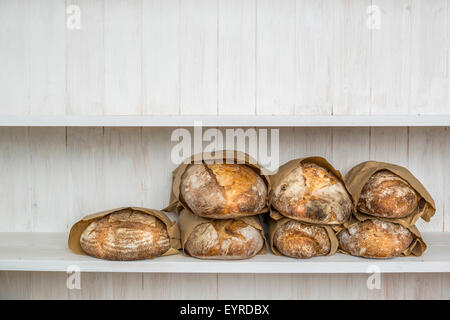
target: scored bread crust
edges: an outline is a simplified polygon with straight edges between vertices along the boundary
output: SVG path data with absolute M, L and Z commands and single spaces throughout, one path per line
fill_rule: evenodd
M 254 256 L 264 247 L 264 240 L 259 230 L 241 220 L 228 219 L 224 220 L 219 219 L 209 222 L 200 224 L 193 230 L 185 244 L 184 248 L 190 255 L 198 258 L 211 259 L 246 259 Z
M 297 221 L 292 220 L 284 224 L 278 228 L 274 235 L 273 241 L 274 245 L 283 255 L 296 258 L 310 258 L 316 256 L 325 255 L 329 253 L 331 248 L 331 242 L 328 234 L 324 227 L 303 224 Z
M 167 230 L 166 225 L 157 218 L 147 214 L 127 209 L 125 210 L 113 213 L 91 223 L 82 233 L 80 239 L 80 244 L 82 248 L 87 254 L 98 258 L 110 260 L 137 260 L 158 257 L 170 249 L 170 239 Z
M 410 186 L 408 182 L 401 178 L 397 175 L 387 170 L 382 170 L 372 175 L 363 188 L 357 206 L 358 210 L 362 212 L 373 216 L 389 218 L 400 218 L 405 217 L 414 212 L 418 205 L 420 198 L 417 192 Z
M 262 178 L 254 171 L 246 165 L 236 164 L 202 164 L 190 164 L 182 176 L 180 189 L 183 200 L 193 213 L 199 216 L 210 218 L 222 219 L 235 218 L 259 214 L 266 205 L 267 197 L 267 187 Z
M 414 238 L 412 233 L 406 228 L 398 224 L 372 219 L 357 223 L 349 228 L 343 230 L 337 235 L 340 248 L 351 255 L 369 258 L 390 258 L 400 256 L 411 244 Z
M 272 206 L 285 216 L 297 220 L 311 223 L 322 224 L 341 224 L 348 220 L 352 211 L 352 201 L 343 183 L 330 171 L 313 163 L 305 162 L 285 176 L 275 190 L 272 197 Z

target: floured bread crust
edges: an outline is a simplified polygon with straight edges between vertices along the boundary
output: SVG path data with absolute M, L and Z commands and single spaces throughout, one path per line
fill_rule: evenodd
M 357 206 L 358 210 L 362 212 L 373 216 L 391 218 L 401 218 L 409 215 L 414 212 L 418 205 L 420 197 L 416 191 L 410 186 L 408 182 L 404 180 L 395 174 L 387 170 L 383 170 L 374 174 L 367 182 L 363 188 Z
M 337 235 L 340 248 L 352 255 L 370 258 L 390 258 L 400 256 L 402 252 L 410 246 L 414 238 L 412 233 L 406 228 L 398 224 L 391 223 L 373 219 L 371 219 L 356 224 L 347 229 L 342 231 Z
M 130 210 L 125 210 L 113 213 L 93 222 L 85 229 L 80 238 L 80 243 L 82 248 L 87 254 L 98 258 L 110 260 L 135 260 L 146 259 L 162 255 L 170 248 L 170 239 L 165 224 L 155 217 L 147 214 Z
M 191 256 L 208 259 L 243 259 L 255 256 L 264 246 L 264 240 L 259 230 L 251 226 L 240 220 L 226 219 L 228 220 L 212 220 L 211 222 L 200 224 L 193 230 L 185 244 L 184 248 Z
M 274 235 L 273 242 L 275 247 L 284 255 L 296 258 L 310 258 L 316 256 L 325 255 L 329 253 L 331 248 L 331 243 L 328 235 L 325 229 L 319 226 L 306 225 L 296 221 L 289 221 L 278 228 Z
M 266 205 L 267 195 L 267 187 L 262 178 L 248 166 L 239 164 L 202 164 L 190 164 L 182 176 L 180 191 L 185 203 L 191 210 L 195 214 L 202 217 L 223 219 L 234 218 L 259 214 Z
M 342 182 L 332 173 L 326 169 L 312 163 L 305 162 L 291 172 L 285 177 L 274 191 L 272 199 L 272 206 L 282 214 L 293 219 L 301 221 L 319 224 L 341 224 L 347 220 L 350 216 L 352 211 L 352 202 L 350 197 Z

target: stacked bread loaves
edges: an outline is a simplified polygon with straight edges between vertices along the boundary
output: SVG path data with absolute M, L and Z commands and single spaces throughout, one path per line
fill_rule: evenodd
M 259 174 L 260 168 L 252 162 L 248 155 L 236 152 L 223 151 L 222 153 L 212 154 L 202 154 L 203 161 L 198 162 L 192 161 L 183 164 L 174 171 L 171 208 L 180 212 L 179 222 L 181 230 L 182 246 L 185 253 L 197 258 L 208 259 L 242 259 L 252 257 L 259 253 L 263 253 L 266 249 L 264 234 L 258 215 L 267 209 L 268 181 L 265 177 Z
M 271 213 L 269 221 L 269 238 L 274 254 L 280 254 L 296 258 L 308 258 L 323 255 L 333 255 L 337 249 L 337 241 L 332 226 L 340 225 L 347 221 L 351 215 L 353 206 L 352 201 L 339 172 L 323 158 L 319 157 L 308 158 L 292 160 L 279 168 L 278 173 L 271 177 L 272 191 L 268 199 L 271 205 Z
M 390 258 L 402 255 L 421 255 L 426 247 L 418 230 L 414 225 L 419 218 L 429 221 L 435 210 L 433 200 L 419 181 L 405 168 L 391 164 L 372 161 L 368 161 L 358 165 L 349 171 L 346 177 L 347 186 L 353 197 L 356 210 L 353 220 L 343 229 L 338 232 L 339 247 L 342 252 L 367 258 Z

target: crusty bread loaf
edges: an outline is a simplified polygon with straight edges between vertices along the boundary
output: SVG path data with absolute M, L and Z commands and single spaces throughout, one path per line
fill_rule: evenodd
M 395 174 L 387 170 L 382 170 L 372 175 L 363 188 L 357 206 L 358 210 L 362 212 L 373 216 L 389 218 L 401 218 L 409 215 L 417 208 L 420 198 L 417 192 L 410 186 L 408 182 L 404 180 Z
M 274 246 L 278 249 L 278 251 L 284 255 L 296 258 L 308 258 L 321 255 L 325 255 L 330 252 L 331 244 L 328 234 L 324 228 L 319 226 L 308 225 L 292 220 L 285 223 L 277 229 L 274 235 L 273 242 Z
M 267 194 L 267 187 L 262 178 L 254 171 L 246 165 L 236 164 L 202 164 L 190 164 L 182 176 L 181 185 L 181 194 L 184 201 L 193 213 L 202 217 L 223 219 L 230 218 L 234 218 L 258 214 L 266 206 Z
M 82 248 L 87 254 L 98 258 L 110 260 L 137 260 L 150 258 L 159 256 L 170 249 L 170 241 L 166 225 L 157 218 L 147 214 L 127 209 L 110 214 L 91 223 L 83 232 L 80 238 L 80 244 Z
M 303 162 L 300 166 L 288 173 L 279 184 L 274 191 L 272 198 L 272 206 L 276 209 L 283 215 L 296 220 L 319 224 L 340 224 L 346 221 L 350 217 L 352 210 L 352 202 L 350 197 L 342 182 L 330 171 L 313 163 Z
M 358 223 L 340 232 L 337 236 L 339 241 L 339 245 L 342 250 L 352 255 L 370 258 L 390 258 L 398 256 L 410 246 L 414 238 L 412 233 L 406 228 L 398 224 L 373 219 L 369 219 Z
M 211 259 L 243 259 L 255 256 L 264 246 L 264 240 L 259 230 L 241 220 L 227 219 L 217 219 L 207 223 L 203 223 L 199 225 L 193 230 L 185 244 L 184 248 L 190 255 L 198 258 Z

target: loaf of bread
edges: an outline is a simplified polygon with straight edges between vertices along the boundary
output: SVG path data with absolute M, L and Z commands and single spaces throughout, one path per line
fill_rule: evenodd
M 266 205 L 267 197 L 267 187 L 262 178 L 254 171 L 249 166 L 241 164 L 202 164 L 190 164 L 182 176 L 180 190 L 183 199 L 185 203 L 193 213 L 199 216 L 210 218 L 223 219 L 234 218 L 259 214 Z
M 413 234 L 406 228 L 398 224 L 373 219 L 369 219 L 353 225 L 347 229 L 343 230 L 337 235 L 340 249 L 352 255 L 370 258 L 390 258 L 399 256 L 410 246 L 414 239 Z
M 259 230 L 241 220 L 229 219 L 216 219 L 209 222 L 203 223 L 196 226 L 189 236 L 185 244 L 184 249 L 187 253 L 194 257 L 208 259 L 243 259 L 255 256 L 264 246 L 264 240 Z
M 323 227 L 303 224 L 297 221 L 291 220 L 278 228 L 273 237 L 273 244 L 281 254 L 291 257 L 298 258 L 308 258 L 316 256 L 325 255 L 330 252 L 331 244 L 328 234 Z
M 165 224 L 156 217 L 143 213 L 127 209 L 104 216 L 96 221 L 91 222 L 81 235 L 80 240 L 80 244 L 82 248 L 88 255 L 103 259 L 112 260 L 136 260 L 152 258 L 159 256 L 166 252 L 170 247 L 170 240 Z
M 272 206 L 276 209 L 283 215 L 296 220 L 318 224 L 341 224 L 347 220 L 350 216 L 352 211 L 352 201 L 343 183 L 330 171 L 313 163 L 307 162 L 303 162 L 298 167 L 287 174 L 281 181 L 273 192 L 272 201 Z
M 389 218 L 400 218 L 408 216 L 415 211 L 419 203 L 420 197 L 416 191 L 410 186 L 408 182 L 404 180 L 395 174 L 387 170 L 377 171 L 374 175 L 373 174 L 364 186 L 362 190 L 358 201 L 357 208 L 359 211 L 373 216 Z

